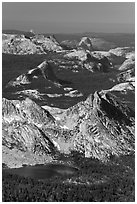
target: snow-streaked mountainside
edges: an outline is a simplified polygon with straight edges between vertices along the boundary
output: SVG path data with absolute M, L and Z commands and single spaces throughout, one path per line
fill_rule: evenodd
M 46 110 L 42 108 L 29 99 L 24 100 L 21 102 L 17 100 L 12 100 L 3 99 L 3 145 L 12 150 L 17 149 L 23 152 L 30 152 L 34 154 L 34 157 L 37 161 L 37 156 L 49 154 L 58 151 L 62 153 L 69 153 L 73 150 L 83 153 L 87 157 L 97 158 L 102 161 L 107 161 L 111 155 L 129 154 L 134 151 L 134 111 L 122 104 L 118 102 L 116 98 L 112 95 L 99 93 L 97 91 L 95 94 L 91 94 L 87 99 L 62 112 L 59 119 L 53 116 Z M 14 167 L 14 156 L 13 160 L 8 162 L 7 165 Z
M 76 152 L 83 155 L 83 157 L 94 158 L 102 162 L 106 162 L 110 160 L 112 156 L 118 157 L 122 155 L 134 154 L 134 150 L 135 136 L 134 132 L 135 126 L 134 109 L 132 104 L 134 99 L 135 91 L 135 56 L 134 47 L 122 46 L 124 47 L 116 47 L 111 43 L 104 41 L 99 37 L 95 38 L 91 36 L 82 36 L 79 40 L 71 40 L 59 42 L 55 36 L 48 36 L 35 34 L 27 35 L 23 34 L 2 34 L 3 66 L 3 72 L 7 73 L 8 77 L 3 88 L 2 112 L 3 126 L 2 124 L 3 132 L 2 138 L 3 150 L 3 162 L 9 167 L 18 167 L 24 164 L 30 165 L 46 163 L 46 159 L 53 160 L 55 156 L 63 154 L 69 156 L 71 152 Z M 20 58 L 20 64 L 15 66 L 15 60 Z M 28 65 L 28 59 L 32 62 Z

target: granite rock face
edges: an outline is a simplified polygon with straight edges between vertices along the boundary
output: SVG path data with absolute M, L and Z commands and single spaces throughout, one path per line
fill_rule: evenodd
M 131 81 L 132 82 L 126 82 L 120 83 L 114 86 L 110 89 L 107 91 L 111 92 L 115 91 L 116 92 L 120 92 L 124 94 L 125 94 L 129 91 L 133 91 L 131 92 L 135 93 L 135 82 Z
M 116 76 L 117 79 L 116 79 L 118 83 L 111 88 L 107 90 L 105 90 L 105 93 L 110 92 L 118 92 L 123 95 L 124 94 L 128 95 L 126 94 L 130 93 L 134 95 L 135 91 L 135 57 L 132 53 L 129 57 L 130 58 L 125 59 L 125 60 L 121 66 L 119 68 L 119 72 Z M 120 51 L 119 55 L 122 55 Z M 124 52 L 123 50 L 122 54 Z
M 78 45 L 79 47 L 85 50 L 92 51 L 93 51 L 92 43 L 90 38 L 86 37 L 82 37 L 82 38 Z
M 45 126 L 49 126 L 54 123 L 54 119 L 51 114 L 47 111 L 43 109 L 33 101 L 31 99 L 27 98 L 26 99 L 22 101 L 16 100 L 10 100 L 3 98 L 2 104 L 2 108 L 3 120 L 6 122 L 19 121 L 23 121 L 23 122 L 27 121 L 28 123 L 32 123 L 37 126 L 40 127 L 44 125 Z
M 26 73 L 24 73 L 16 78 L 10 81 L 7 85 L 7 87 L 11 86 L 15 87 L 13 86 L 18 86 L 22 85 L 29 84 L 34 80 L 38 78 L 38 77 L 42 77 L 42 78 L 50 81 L 54 83 L 59 85 L 59 81 L 54 73 L 53 69 L 51 65 L 48 61 L 45 60 L 45 61 L 40 64 L 40 65 L 35 68 L 30 70 Z
M 33 54 L 46 54 L 46 53 L 42 47 L 33 43 L 30 39 L 24 37 L 26 36 L 23 35 L 16 35 L 12 36 L 12 38 L 8 38 L 8 36 L 6 40 L 3 40 L 2 45 L 2 51 L 3 53 L 12 54 L 20 55 Z
M 129 154 L 134 151 L 134 141 L 135 143 L 134 132 L 135 125 L 134 116 L 134 111 L 133 111 L 125 105 L 118 102 L 112 94 L 101 93 L 96 92 L 90 95 L 86 100 L 81 102 L 70 108 L 65 110 L 61 113 L 59 118 L 55 118 L 48 112 L 29 99 L 22 101 L 3 99 L 3 145 L 11 150 L 16 148 L 20 151 L 25 152 L 30 152 L 37 155 L 52 153 L 56 151 L 69 154 L 73 150 L 83 153 L 87 157 L 95 158 L 104 162 L 109 160 L 112 155 L 120 155 Z
M 110 49 L 109 52 L 117 56 L 121 56 L 127 58 L 128 58 L 129 54 L 130 56 L 132 52 L 133 54 L 134 52 L 133 53 L 134 47 L 118 47 L 114 49 Z
M 112 64 L 107 57 L 107 56 L 100 54 L 102 53 L 96 52 L 92 52 L 86 51 L 82 49 L 83 50 L 74 50 L 69 53 L 66 54 L 65 57 L 72 59 L 76 58 L 77 59 L 81 62 L 81 65 L 83 69 L 86 69 L 92 72 L 105 72 L 109 71 L 112 67 Z
M 66 50 L 70 50 L 77 49 L 78 45 L 78 41 L 76 40 L 64 40 L 60 42 L 60 45 Z
M 131 82 L 129 81 L 134 82 L 135 82 L 135 66 L 133 69 L 129 69 L 125 71 L 123 71 L 119 74 L 118 75 L 117 77 L 119 82 L 129 82 L 127 81 Z
M 8 167 L 12 168 L 16 168 L 20 167 L 24 164 L 30 165 L 34 165 L 40 163 L 44 163 L 51 160 L 50 155 L 56 152 L 56 148 L 53 143 L 42 129 L 42 126 L 50 126 L 54 124 L 55 119 L 51 116 L 49 112 L 45 110 L 40 107 L 35 103 L 28 98 L 24 101 L 13 100 L 8 100 L 3 97 L 2 105 L 3 109 L 2 110 L 2 121 L 3 119 L 2 128 L 2 159 L 3 163 L 7 164 Z
M 75 137 L 73 143 L 76 150 L 84 153 L 86 157 L 93 157 L 103 161 L 107 160 L 111 155 L 116 155 L 127 154 L 132 151 L 134 151 L 134 112 L 124 105 L 117 102 L 113 96 L 107 94 L 101 95 L 95 91 L 95 94 L 88 97 L 86 101 L 81 102 L 67 110 L 63 115 L 60 123 L 73 130 L 76 129 Z
M 107 57 L 102 55 L 98 53 L 99 54 L 95 53 L 88 54 L 90 53 L 87 54 L 87 58 L 88 59 L 84 60 L 83 65 L 87 69 L 92 72 L 106 72 L 110 71 L 111 67 L 112 69 L 112 64 Z
M 48 36 L 50 37 L 45 37 L 42 35 L 36 35 L 32 38 L 32 42 L 37 45 L 41 46 L 45 51 L 55 51 L 53 52 L 61 51 L 62 49 L 62 48 L 55 38 L 56 37 Z
M 57 71 L 56 66 L 51 60 L 44 60 L 41 64 L 36 67 L 32 69 L 32 68 L 23 73 L 20 70 L 20 75 L 15 77 L 6 84 L 3 88 L 3 97 L 8 99 L 15 100 L 15 99 L 22 100 L 28 97 L 36 102 L 41 105 L 45 105 L 49 104 L 49 105 L 53 104 L 53 100 L 50 99 L 60 98 L 58 99 L 61 100 L 65 100 L 69 97 L 72 102 L 76 97 L 79 101 L 79 98 L 83 97 L 83 94 L 73 85 L 71 81 L 67 80 L 63 80 L 62 77 L 60 77 L 56 75 Z M 68 106 L 66 102 L 67 108 Z M 65 102 L 64 105 L 65 107 Z
M 35 54 L 45 54 L 48 52 L 46 51 L 51 51 L 55 52 L 63 50 L 62 49 L 62 48 L 59 44 L 54 37 L 48 36 L 50 37 L 45 37 L 42 35 L 34 35 L 30 37 L 28 37 L 24 35 L 17 35 L 3 34 L 2 47 L 2 53 L 14 54 L 18 55 Z
M 2 133 L 3 156 L 3 163 L 7 162 L 7 165 L 13 167 L 17 166 L 21 166 L 21 160 L 22 163 L 33 164 L 39 163 L 40 160 L 44 162 L 44 156 L 46 156 L 55 153 L 57 149 L 53 141 L 49 137 L 45 131 L 46 127 L 51 127 L 55 125 L 55 120 L 53 116 L 47 111 L 43 109 L 34 102 L 27 98 L 23 101 L 13 100 L 8 100 L 3 97 L 2 110 L 2 121 L 3 119 L 2 129 L 3 135 Z M 15 151 L 19 155 L 14 155 Z M 11 160 L 6 159 L 11 157 Z M 41 159 L 38 157 L 42 157 Z
M 129 69 L 133 69 L 135 66 L 135 55 L 131 55 L 131 57 L 130 57 L 124 61 L 122 65 L 120 66 L 119 70 L 121 71 L 125 71 Z
M 117 75 L 117 78 L 119 82 L 126 83 L 131 87 L 132 87 L 132 90 L 135 91 L 135 58 L 136 57 L 132 56 L 131 57 L 124 61 L 124 62 L 119 69 L 121 71 L 120 74 Z

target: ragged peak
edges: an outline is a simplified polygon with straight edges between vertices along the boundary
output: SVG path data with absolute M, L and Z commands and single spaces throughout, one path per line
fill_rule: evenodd
M 3 105 L 2 103 L 3 111 L 3 119 L 5 119 L 11 121 L 15 120 L 22 121 L 28 121 L 36 125 L 41 126 L 41 127 L 45 125 L 47 126 L 53 124 L 54 126 L 55 121 L 54 117 L 48 112 L 50 111 L 45 110 L 42 108 L 29 98 L 25 98 L 27 99 L 21 101 L 17 100 L 13 100 L 3 99 Z
M 40 76 L 44 79 L 51 81 L 52 83 L 59 84 L 59 81 L 55 74 L 53 70 L 53 66 L 50 61 L 44 60 L 42 63 L 35 68 L 31 69 L 27 72 L 20 75 L 14 79 L 7 83 L 6 88 L 13 86 L 18 86 L 27 84 L 31 84 L 31 83 L 35 78 L 39 78 Z
M 81 41 L 79 43 L 79 47 L 80 47 L 85 50 L 93 51 L 92 43 L 90 38 L 88 37 L 82 37 Z

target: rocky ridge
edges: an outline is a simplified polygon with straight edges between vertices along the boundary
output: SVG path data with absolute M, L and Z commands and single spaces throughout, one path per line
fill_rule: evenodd
M 87 34 L 87 35 L 80 38 L 79 36 L 80 39 L 74 40 L 76 39 L 68 40 L 64 40 L 60 42 L 62 43 L 60 43 L 65 49 L 70 50 L 80 48 L 88 49 L 89 51 L 94 50 L 108 51 L 108 50 L 116 47 L 117 46 L 113 43 L 105 40 L 106 39 L 95 37 L 93 37 Z M 82 43 L 82 48 L 81 46 Z
M 129 69 L 133 69 L 135 66 L 135 55 L 131 55 L 128 59 L 127 58 L 119 68 L 120 71 L 125 71 Z
M 77 44 L 76 49 L 70 49 L 68 50 L 67 48 L 63 47 L 59 44 L 54 36 L 45 37 L 44 35 L 34 35 L 30 37 L 25 36 L 25 34 L 23 35 L 17 35 L 3 34 L 3 53 L 16 54 L 22 55 L 31 54 L 47 54 L 47 56 L 50 52 L 54 53 L 58 53 L 61 54 L 61 58 L 58 59 L 58 56 L 53 59 L 54 63 L 62 68 L 69 68 L 73 70 L 74 72 L 84 68 L 92 72 L 101 71 L 108 70 L 113 67 L 112 65 L 116 60 L 121 61 L 126 57 L 128 56 L 128 58 L 133 55 L 132 54 L 133 50 L 128 47 L 122 48 L 111 49 L 108 51 L 97 51 L 95 52 L 93 47 L 92 44 L 92 38 L 86 37 L 82 37 L 79 43 Z M 92 60 L 87 59 L 87 54 L 91 55 L 92 56 Z
M 120 84 L 119 84 L 114 87 L 113 87 L 111 91 L 113 90 L 120 91 L 124 91 L 126 94 L 129 90 L 135 93 L 135 56 L 132 55 L 132 56 L 125 60 L 121 66 L 120 66 L 119 70 L 121 71 L 117 76 L 118 82 L 120 82 Z
M 134 48 L 135 47 L 116 47 L 118 48 L 111 49 L 110 48 L 109 53 L 111 53 L 117 56 L 122 56 L 126 58 L 128 58 L 131 54 L 132 53 L 133 55 L 134 51 L 133 52 Z
M 3 145 L 10 149 L 19 149 L 20 151 L 27 152 L 29 151 L 35 155 L 48 154 L 56 151 L 69 154 L 72 151 L 82 152 L 86 157 L 96 158 L 102 161 L 107 161 L 112 154 L 117 156 L 134 152 L 134 111 L 117 101 L 113 95 L 109 94 L 94 92 L 96 93 L 90 95 L 87 99 L 64 111 L 60 115 L 60 117 L 55 119 L 50 113 L 37 105 L 29 99 L 21 102 L 19 101 L 10 101 L 6 99 L 3 99 Z
M 78 46 L 84 50 L 93 51 L 93 48 L 92 43 L 90 38 L 86 37 L 82 37 L 82 38 L 79 43 Z
M 111 67 L 112 69 L 112 64 L 106 56 L 101 54 L 102 53 L 96 52 L 91 52 L 83 50 L 76 50 L 72 51 L 72 52 L 65 55 L 66 58 L 70 58 L 75 59 L 75 58 L 81 61 L 81 65 L 84 70 L 85 68 L 90 71 L 93 72 L 105 72 L 110 71 Z
M 46 103 L 49 98 L 66 97 L 74 98 L 83 97 L 83 94 L 75 88 L 71 87 L 71 82 L 63 80 L 57 77 L 55 73 L 54 72 L 54 66 L 53 62 L 45 60 L 39 65 L 35 68 L 31 69 L 25 73 L 22 74 L 18 76 L 12 80 L 10 80 L 4 88 L 4 97 L 8 96 L 11 99 L 24 99 L 28 97 L 33 100 L 41 102 L 41 101 Z
M 24 73 L 16 78 L 10 81 L 7 85 L 7 87 L 10 86 L 17 86 L 26 84 L 30 84 L 32 81 L 36 79 L 40 76 L 45 79 L 51 81 L 55 84 L 58 84 L 59 86 L 59 81 L 54 73 L 53 69 L 51 65 L 48 61 L 44 60 L 46 61 L 43 62 L 35 68 L 30 70 L 26 73 Z
M 17 35 L 3 34 L 2 49 L 2 53 L 14 54 L 18 55 L 35 54 L 45 54 L 50 51 L 56 52 L 62 50 L 62 48 L 56 40 L 52 37 L 45 37 L 41 35 L 35 35 L 31 37 L 28 37 L 24 35 Z
M 45 60 L 38 66 L 16 77 L 8 83 L 4 90 L 10 93 L 11 99 L 15 98 L 21 100 L 9 100 L 3 97 L 3 135 L 2 139 L 3 143 L 3 162 L 9 166 L 14 167 L 25 163 L 29 164 L 44 163 L 47 156 L 52 160 L 52 156 L 62 153 L 69 154 L 73 151 L 81 153 L 86 157 L 95 158 L 103 162 L 107 162 L 111 156 L 127 155 L 134 152 L 134 145 L 135 141 L 134 132 L 135 126 L 134 111 L 127 106 L 118 99 L 113 93 L 118 92 L 126 94 L 128 91 L 135 93 L 135 62 L 134 51 L 128 47 L 112 49 L 108 51 L 94 51 L 92 38 L 82 38 L 76 49 L 64 50 L 54 37 L 45 37 L 42 35 L 33 35 L 29 37 L 24 35 L 7 35 L 3 34 L 3 45 L 4 53 L 9 53 L 22 55 L 27 54 L 46 54 L 51 52 L 52 59 Z M 70 98 L 83 96 L 84 95 L 72 86 L 71 82 L 62 80 L 54 73 L 53 68 L 59 66 L 58 70 L 65 69 L 70 69 L 75 72 L 85 69 L 91 72 L 107 72 L 114 68 L 114 62 L 116 58 L 119 72 L 116 80 L 120 83 L 107 90 L 103 90 L 89 95 L 85 101 L 82 101 L 67 109 L 53 108 L 53 104 L 47 102 L 49 98 L 53 98 L 65 96 Z M 40 105 L 39 101 L 44 101 L 43 109 Z M 19 162 L 21 155 L 24 157 Z M 54 93 L 51 87 L 55 87 Z

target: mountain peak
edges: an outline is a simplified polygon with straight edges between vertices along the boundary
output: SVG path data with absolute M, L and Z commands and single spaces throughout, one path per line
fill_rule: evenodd
M 79 47 L 80 47 L 85 50 L 92 51 L 93 51 L 93 48 L 91 40 L 89 37 L 82 37 L 81 41 L 79 43 Z

